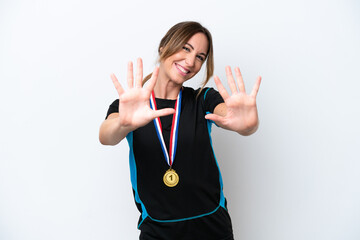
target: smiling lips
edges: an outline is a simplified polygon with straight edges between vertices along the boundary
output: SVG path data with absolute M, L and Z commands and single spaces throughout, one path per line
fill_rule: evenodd
M 182 76 L 186 76 L 189 72 L 190 74 L 190 70 L 187 69 L 180 65 L 176 63 L 175 64 L 176 68 L 180 71 L 179 72 Z

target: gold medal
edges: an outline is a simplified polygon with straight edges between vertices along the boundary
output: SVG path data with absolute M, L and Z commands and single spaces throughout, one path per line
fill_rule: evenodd
M 173 117 L 170 134 L 169 151 L 168 151 L 163 137 L 161 124 L 160 117 L 154 118 L 154 125 L 165 159 L 165 160 L 170 167 L 165 173 L 163 177 L 163 181 L 166 186 L 170 187 L 174 187 L 178 184 L 179 180 L 179 176 L 172 168 L 175 157 L 177 145 L 178 131 L 179 122 L 180 118 L 181 105 L 182 93 L 182 88 L 181 88 L 177 97 L 174 108 L 175 110 Z M 152 110 L 157 110 L 155 96 L 153 90 L 150 99 L 150 106 Z
M 175 171 L 176 170 L 174 170 L 170 168 L 170 169 L 167 170 L 163 177 L 163 180 L 166 186 L 170 187 L 174 187 L 178 184 L 179 180 L 179 176 L 178 175 Z

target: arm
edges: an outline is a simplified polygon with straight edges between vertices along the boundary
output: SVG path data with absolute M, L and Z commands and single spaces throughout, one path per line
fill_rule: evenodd
M 234 131 L 244 136 L 252 135 L 257 130 L 259 123 L 256 102 L 256 96 L 261 82 L 261 78 L 259 75 L 250 95 L 246 94 L 245 88 L 240 70 L 239 68 L 235 68 L 235 72 L 237 80 L 239 91 L 238 90 L 230 68 L 231 67 L 226 67 L 226 73 L 228 81 L 232 94 L 229 95 L 218 77 L 216 75 L 214 79 L 220 94 L 223 98 L 225 102 L 217 105 L 214 110 L 214 114 L 209 114 L 204 117 L 207 119 L 212 120 L 219 126 L 225 129 Z
M 108 118 L 101 124 L 99 134 L 99 140 L 101 144 L 106 145 L 114 145 L 118 144 L 121 140 L 125 138 L 128 133 L 132 131 L 130 128 L 121 125 L 119 119 L 119 113 L 113 113 L 108 116 Z
M 137 67 L 137 72 L 134 87 L 133 68 L 132 63 L 128 63 L 128 73 L 127 77 L 128 89 L 127 91 L 124 90 L 114 74 L 111 75 L 113 83 L 119 95 L 119 113 L 111 113 L 108 117 L 101 125 L 99 133 L 99 139 L 102 144 L 107 145 L 115 145 L 125 138 L 128 133 L 147 124 L 155 118 L 175 113 L 173 109 L 169 108 L 158 110 L 152 110 L 150 107 L 149 99 L 156 82 L 158 74 L 158 68 L 155 69 L 149 82 L 146 86 L 142 87 L 142 60 L 138 58 Z

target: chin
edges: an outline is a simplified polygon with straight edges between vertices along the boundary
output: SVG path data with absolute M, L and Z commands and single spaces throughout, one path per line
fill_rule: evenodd
M 190 80 L 192 78 L 185 78 L 187 79 L 181 78 L 174 78 L 173 82 L 179 85 L 183 85 L 186 81 Z
M 194 77 L 194 75 L 184 76 L 182 76 L 178 74 L 174 74 L 172 80 L 174 82 L 181 85 L 187 81 Z

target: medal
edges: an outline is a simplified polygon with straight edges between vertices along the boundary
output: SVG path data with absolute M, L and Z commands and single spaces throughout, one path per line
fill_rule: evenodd
M 171 169 L 167 170 L 163 177 L 163 180 L 166 186 L 170 187 L 174 187 L 178 184 L 179 180 L 179 178 L 178 174 L 175 172 L 176 171 L 170 168 Z
M 153 120 L 157 134 L 165 159 L 167 163 L 170 167 L 165 173 L 163 177 L 163 180 L 166 186 L 173 187 L 177 185 L 179 181 L 179 177 L 177 173 L 172 168 L 175 156 L 177 144 L 178 129 L 181 107 L 182 89 L 180 89 L 175 105 L 175 114 L 173 115 L 171 131 L 170 133 L 169 154 L 168 152 L 163 138 L 162 129 L 160 118 L 156 118 Z M 150 99 L 150 105 L 151 109 L 157 110 L 154 93 L 152 91 Z

